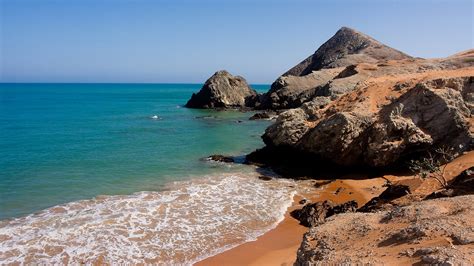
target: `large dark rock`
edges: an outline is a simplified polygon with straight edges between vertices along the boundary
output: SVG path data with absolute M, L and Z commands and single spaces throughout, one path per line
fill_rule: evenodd
M 383 208 L 385 204 L 389 203 L 394 200 L 404 196 L 410 193 L 410 189 L 408 186 L 404 185 L 389 185 L 386 190 L 385 190 L 378 196 L 373 198 L 363 206 L 356 211 L 361 212 L 370 212 L 377 211 Z
M 256 113 L 249 118 L 249 120 L 269 120 L 274 118 L 275 116 L 276 118 L 276 114 L 272 112 L 258 112 L 260 113 Z
M 221 155 L 212 155 L 210 156 L 205 158 L 205 160 L 209 161 L 222 162 L 227 163 L 231 163 L 235 162 L 235 159 L 233 157 Z
M 305 205 L 302 209 L 296 210 L 291 212 L 291 215 L 295 218 L 300 221 L 301 224 L 307 227 L 313 227 L 324 223 L 326 218 L 339 213 L 351 212 L 355 212 L 358 205 L 356 201 L 349 201 L 342 204 L 337 205 L 327 199 L 326 201 L 312 203 Z
M 185 106 L 191 108 L 236 108 L 253 107 L 258 100 L 258 96 L 255 90 L 254 90 L 249 86 L 244 78 L 239 76 L 234 76 L 224 70 L 222 70 L 217 72 L 207 80 L 201 89 L 197 94 L 193 94 L 190 100 L 186 104 Z

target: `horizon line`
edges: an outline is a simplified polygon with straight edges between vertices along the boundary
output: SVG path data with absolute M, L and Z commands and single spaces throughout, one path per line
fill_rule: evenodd
M 202 85 L 206 82 L 199 83 L 191 82 L 182 82 L 184 83 L 176 82 L 0 82 L 0 84 L 125 84 L 123 85 L 130 84 L 142 84 L 146 85 L 163 84 L 171 84 L 169 85 L 175 84 L 198 85 Z M 248 83 L 251 85 L 271 85 L 271 83 Z

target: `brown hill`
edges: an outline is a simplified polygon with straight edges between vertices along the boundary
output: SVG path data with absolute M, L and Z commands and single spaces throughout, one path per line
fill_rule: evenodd
M 283 74 L 283 76 L 302 76 L 307 75 L 314 71 L 320 70 L 324 68 L 332 68 L 343 67 L 359 63 L 374 63 L 380 60 L 394 60 L 407 59 L 411 57 L 397 50 L 387 46 L 367 35 L 347 27 L 342 27 L 334 36 L 317 49 L 315 53 L 304 60 Z
M 310 100 L 314 97 L 318 88 L 336 86 L 335 91 L 345 91 L 349 90 L 358 82 L 364 78 L 359 75 L 350 80 L 339 81 L 334 84 L 334 80 L 352 75 L 355 70 L 355 66 L 362 63 L 369 64 L 375 64 L 389 60 L 409 60 L 413 58 L 399 51 L 389 47 L 362 33 L 344 26 L 331 38 L 320 47 L 318 48 L 316 52 L 289 70 L 277 79 L 272 85 L 270 91 L 261 97 L 261 104 L 256 108 L 263 109 L 286 109 L 299 107 L 301 104 Z

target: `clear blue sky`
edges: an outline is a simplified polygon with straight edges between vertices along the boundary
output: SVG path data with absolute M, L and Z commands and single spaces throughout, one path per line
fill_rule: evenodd
M 270 83 L 279 75 L 312 53 L 342 26 L 349 26 L 370 35 L 386 44 L 414 56 L 425 57 L 443 57 L 473 47 L 473 0 L 414 0 L 388 1 L 376 0 L 344 1 L 340 0 L 308 1 L 289 0 L 285 1 L 245 0 L 238 1 L 218 0 L 168 0 L 0 0 L 0 82 L 183 82 L 201 83 L 216 70 L 225 69 L 245 77 L 252 83 Z

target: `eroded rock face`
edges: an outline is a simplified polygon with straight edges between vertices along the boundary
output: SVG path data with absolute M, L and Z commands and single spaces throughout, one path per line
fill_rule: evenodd
M 452 148 L 458 152 L 472 149 L 473 141 L 472 124 L 474 83 L 474 69 L 469 72 L 473 76 L 460 76 L 454 72 L 445 72 L 454 77 L 436 78 L 427 78 L 421 74 L 403 82 L 395 80 L 388 82 L 370 82 L 357 88 L 352 92 L 332 102 L 323 101 L 316 103 L 309 102 L 300 107 L 282 113 L 273 125 L 268 128 L 262 138 L 267 145 L 273 147 L 291 147 L 306 153 L 311 153 L 341 165 L 350 166 L 361 165 L 380 167 L 389 166 L 417 153 L 431 150 L 443 146 Z
M 190 100 L 184 105 L 189 108 L 234 108 L 253 107 L 258 99 L 257 93 L 247 83 L 245 79 L 239 76 L 234 76 L 224 70 L 222 70 L 217 72 L 207 80 L 201 89 L 197 94 L 193 94 Z
M 459 152 L 464 151 L 472 145 L 473 136 L 470 130 L 470 122 L 473 102 L 468 96 L 474 92 L 474 77 L 466 77 L 430 80 L 416 85 L 393 103 L 381 109 L 379 113 L 379 119 L 371 128 L 367 142 L 366 159 L 368 163 L 375 166 L 388 164 L 395 161 L 402 156 L 432 147 L 448 146 Z
M 261 103 L 258 107 L 260 109 L 274 109 L 272 110 L 294 108 L 301 106 L 301 104 L 310 100 L 317 94 L 318 90 L 324 87 L 330 81 L 338 75 L 341 70 L 340 68 L 336 69 L 326 69 L 309 74 L 305 76 L 281 76 L 271 85 L 271 89 L 263 95 Z

